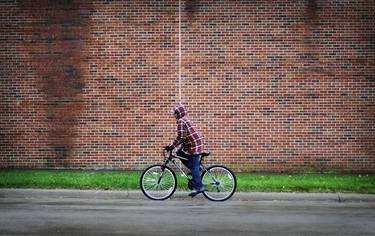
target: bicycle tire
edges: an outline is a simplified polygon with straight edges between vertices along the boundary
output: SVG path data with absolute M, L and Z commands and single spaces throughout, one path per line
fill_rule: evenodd
M 165 167 L 159 164 L 150 166 L 144 170 L 141 176 L 140 181 L 140 186 L 142 191 L 145 196 L 152 200 L 165 200 L 172 196 L 176 190 L 177 184 L 177 179 L 175 174 L 173 170 L 165 165 Z M 161 174 L 162 178 L 159 178 Z
M 202 178 L 202 182 L 204 186 L 205 190 L 203 194 L 206 198 L 212 201 L 225 201 L 232 197 L 236 190 L 237 186 L 237 182 L 235 174 L 230 169 L 225 166 L 221 165 L 213 165 L 208 168 L 203 172 L 201 176 Z

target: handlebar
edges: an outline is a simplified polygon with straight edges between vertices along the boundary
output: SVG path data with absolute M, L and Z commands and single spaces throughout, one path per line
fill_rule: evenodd
M 173 150 L 171 150 L 167 151 L 164 147 L 163 149 L 163 156 L 166 158 L 172 155 Z M 169 153 L 169 156 L 166 156 L 166 153 Z

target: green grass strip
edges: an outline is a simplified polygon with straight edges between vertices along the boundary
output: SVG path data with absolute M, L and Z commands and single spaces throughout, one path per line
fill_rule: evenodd
M 20 170 L 8 170 L 4 171 L 0 171 L 0 188 L 34 188 L 53 189 L 57 188 L 68 189 L 102 189 L 106 190 L 113 189 L 138 189 L 140 174 L 136 172 L 127 172 L 123 173 L 119 172 L 99 172 L 77 171 L 42 171 Z
M 141 174 L 140 172 L 118 172 L 86 171 L 57 171 L 35 170 L 0 170 L 0 188 L 31 188 L 54 189 L 92 189 L 115 190 L 139 190 L 139 181 Z M 237 191 L 248 192 L 254 191 L 265 192 L 344 192 L 367 193 L 375 193 L 375 175 L 336 175 L 312 174 L 300 175 L 270 174 L 236 173 L 238 184 Z M 184 178 L 178 175 L 178 190 L 187 190 L 187 184 Z
M 317 174 L 295 175 L 265 174 L 266 175 L 258 174 L 244 174 L 240 173 L 237 174 L 239 189 L 239 191 L 258 191 L 265 192 L 269 191 L 276 192 L 344 192 L 367 193 L 375 193 L 375 175 L 333 175 Z

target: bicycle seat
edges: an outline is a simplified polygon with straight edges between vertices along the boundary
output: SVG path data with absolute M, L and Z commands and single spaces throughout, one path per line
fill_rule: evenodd
M 210 152 L 206 151 L 202 153 L 201 152 L 201 156 L 202 158 L 210 155 Z

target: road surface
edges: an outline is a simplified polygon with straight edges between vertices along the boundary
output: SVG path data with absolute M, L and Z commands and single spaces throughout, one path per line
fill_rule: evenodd
M 221 203 L 211 202 L 199 196 L 194 199 L 178 199 L 159 202 L 143 199 L 110 199 L 54 197 L 2 197 L 0 199 L 0 235 L 36 235 L 40 236 L 63 235 L 88 235 L 92 236 L 101 235 L 115 236 L 120 235 L 154 236 L 159 235 L 167 236 L 218 235 L 232 236 L 241 235 L 321 235 L 375 235 L 375 202 L 369 202 L 295 201 L 229 201 Z

